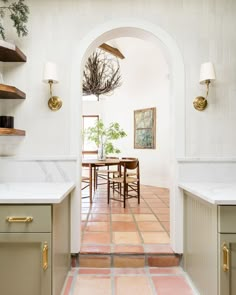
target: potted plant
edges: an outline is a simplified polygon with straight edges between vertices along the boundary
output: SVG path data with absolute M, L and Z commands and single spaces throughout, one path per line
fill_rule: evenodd
M 95 142 L 95 143 L 98 147 L 98 159 L 101 160 L 105 159 L 108 154 L 111 154 L 120 153 L 121 151 L 113 145 L 113 141 L 124 137 L 127 136 L 127 135 L 124 130 L 120 127 L 119 123 L 115 122 L 110 123 L 108 127 L 106 127 L 101 119 L 96 122 L 96 124 L 92 127 L 90 127 L 85 130 L 85 136 L 87 136 L 88 140 Z

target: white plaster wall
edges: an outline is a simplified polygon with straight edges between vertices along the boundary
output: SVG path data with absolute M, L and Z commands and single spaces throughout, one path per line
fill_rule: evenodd
M 16 41 L 26 54 L 28 58 L 27 64 L 5 64 L 4 79 L 7 83 L 15 85 L 27 93 L 27 99 L 23 102 L 1 101 L 1 113 L 15 115 L 15 126 L 26 130 L 27 134 L 24 140 L 18 146 L 17 154 L 24 155 L 55 155 L 55 151 L 59 155 L 74 153 L 74 147 L 70 145 L 73 106 L 70 105 L 71 98 L 70 93 L 71 66 L 73 62 L 74 51 L 74 44 L 97 26 L 112 19 L 126 18 L 137 18 L 146 20 L 161 27 L 175 39 L 184 57 L 186 77 L 186 155 L 190 157 L 229 156 L 236 156 L 236 138 L 234 129 L 236 118 L 234 114 L 236 107 L 235 99 L 236 89 L 236 76 L 235 72 L 236 64 L 236 45 L 234 36 L 236 1 L 209 0 L 201 1 L 177 0 L 173 1 L 157 0 L 144 1 L 138 0 L 113 1 L 101 0 L 97 1 L 59 0 L 48 1 L 44 0 L 40 1 L 28 0 L 31 12 L 28 26 L 29 30 L 29 36 Z M 58 65 L 59 69 L 60 83 L 55 86 L 55 94 L 60 95 L 64 102 L 63 108 L 59 112 L 53 113 L 47 108 L 48 86 L 42 83 L 42 75 L 43 63 L 48 60 L 54 60 Z M 198 84 L 200 63 L 210 60 L 215 64 L 217 79 L 210 92 L 208 109 L 203 112 L 197 112 L 192 106 L 192 102 L 195 96 L 204 94 L 204 88 Z M 14 31 L 8 26 L 7 33 L 8 39 L 17 39 Z
M 91 115 L 98 114 L 108 126 L 112 122 L 118 122 L 126 132 L 128 136 L 124 138 L 113 143 L 122 151 L 118 156 L 123 156 L 138 157 L 140 161 L 141 183 L 147 185 L 169 187 L 170 181 L 170 132 L 169 128 L 170 120 L 169 74 L 168 65 L 160 47 L 152 42 L 134 38 L 126 37 L 110 40 L 110 44 L 119 48 L 126 58 L 119 61 L 122 80 L 122 85 L 114 91 L 112 95 L 101 97 L 99 102 L 83 102 L 83 114 L 89 114 Z M 152 107 L 156 107 L 157 118 L 156 131 L 156 149 L 134 149 L 134 110 L 142 109 Z

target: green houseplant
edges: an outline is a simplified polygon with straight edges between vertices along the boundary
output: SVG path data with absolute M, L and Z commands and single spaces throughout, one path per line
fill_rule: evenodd
M 2 0 L 0 1 L 4 4 L 2 6 L 0 3 L 0 35 L 4 41 L 5 39 L 5 29 L 3 25 L 3 20 L 6 14 L 8 14 L 10 19 L 11 19 L 16 30 L 18 37 L 25 36 L 29 33 L 27 29 L 26 24 L 28 20 L 29 11 L 29 7 L 23 2 L 26 0 L 18 0 L 14 2 L 10 1 L 12 3 L 9 3 L 9 0 Z
M 98 147 L 98 159 L 102 160 L 103 159 L 109 154 L 113 154 L 120 153 L 121 151 L 113 145 L 113 141 L 124 137 L 127 136 L 126 132 L 121 128 L 120 127 L 119 123 L 115 122 L 110 123 L 108 127 L 106 127 L 101 119 L 99 120 L 98 120 L 94 126 L 90 127 L 85 130 L 85 136 L 87 136 L 88 140 L 93 141 Z

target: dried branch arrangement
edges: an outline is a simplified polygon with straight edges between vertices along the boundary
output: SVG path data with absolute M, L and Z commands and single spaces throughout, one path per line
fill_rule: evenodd
M 83 96 L 89 95 L 93 95 L 97 96 L 98 101 L 101 94 L 106 95 L 111 95 L 115 89 L 121 85 L 120 67 L 117 59 L 112 57 L 108 54 L 100 50 L 97 50 L 91 54 L 91 55 L 88 59 L 83 72 Z

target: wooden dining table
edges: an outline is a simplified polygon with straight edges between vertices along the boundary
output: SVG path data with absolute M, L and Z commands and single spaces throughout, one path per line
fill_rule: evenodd
M 96 169 L 97 167 L 110 166 L 115 165 L 119 165 L 121 161 L 121 159 L 117 158 L 118 159 L 108 158 L 104 160 L 92 159 L 82 159 L 82 167 L 88 167 L 89 169 L 89 193 L 90 201 L 92 204 L 93 194 L 93 188 L 95 192 L 95 185 Z

